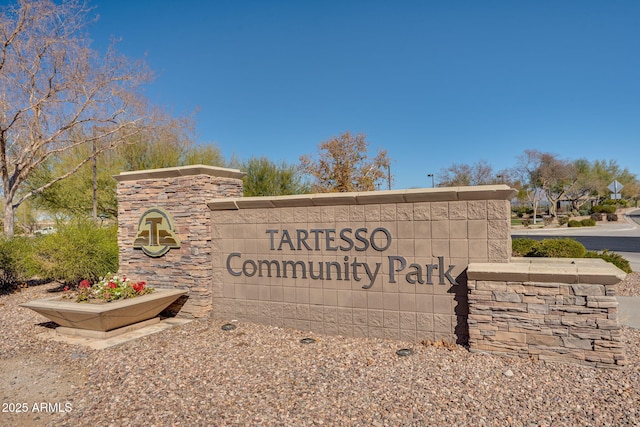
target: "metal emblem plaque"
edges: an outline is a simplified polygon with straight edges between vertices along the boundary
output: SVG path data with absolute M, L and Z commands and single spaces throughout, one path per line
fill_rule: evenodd
M 136 237 L 133 244 L 133 248 L 142 250 L 147 255 L 151 257 L 160 257 L 167 253 L 170 249 L 180 248 L 180 241 L 176 234 L 171 216 L 164 210 L 158 207 L 153 207 L 144 212 L 139 222 Z

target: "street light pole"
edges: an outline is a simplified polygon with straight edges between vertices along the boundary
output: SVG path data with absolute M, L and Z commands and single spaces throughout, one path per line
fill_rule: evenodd
M 432 188 L 435 188 L 434 178 L 434 174 L 430 173 L 431 174 L 427 174 L 427 177 L 430 177 L 431 179 Z
M 390 164 L 387 164 L 387 176 L 388 186 L 388 190 L 391 190 L 391 177 Z

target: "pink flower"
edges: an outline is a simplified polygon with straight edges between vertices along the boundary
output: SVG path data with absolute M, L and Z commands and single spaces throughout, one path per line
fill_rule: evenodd
M 85 279 L 80 282 L 79 287 L 80 289 L 89 288 L 91 287 L 91 284 L 89 280 Z
M 107 286 L 112 289 L 113 289 L 117 288 L 117 284 L 113 282 L 109 282 Z
M 65 291 L 69 291 L 69 287 L 67 286 L 65 286 L 63 290 Z

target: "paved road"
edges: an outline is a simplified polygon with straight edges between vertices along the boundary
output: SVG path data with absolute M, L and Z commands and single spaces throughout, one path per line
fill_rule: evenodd
M 589 250 L 602 250 L 606 249 L 617 252 L 635 252 L 640 253 L 640 210 L 635 210 L 616 223 L 599 222 L 596 227 L 556 228 L 532 229 L 514 229 L 512 232 L 512 238 L 526 237 L 538 240 L 546 238 L 554 238 L 569 237 L 580 242 Z
M 558 238 L 569 237 L 580 242 L 589 250 L 610 250 L 620 254 L 629 260 L 634 271 L 640 271 L 640 210 L 635 210 L 623 216 L 617 223 L 598 222 L 597 227 L 562 228 L 528 229 L 513 229 L 512 238 L 525 237 L 539 240 L 546 238 Z
M 627 214 L 626 217 L 631 220 L 638 224 L 640 224 L 640 210 L 636 210 Z
M 608 250 L 616 252 L 629 252 L 640 253 L 640 237 L 632 237 L 620 236 L 616 237 L 610 236 L 589 236 L 571 235 L 569 232 L 564 235 L 557 234 L 551 235 L 544 235 L 540 234 L 532 235 L 522 235 L 512 234 L 512 238 L 525 237 L 539 240 L 547 238 L 554 238 L 569 237 L 578 241 L 584 245 L 587 250 L 592 250 L 596 251 L 601 250 Z

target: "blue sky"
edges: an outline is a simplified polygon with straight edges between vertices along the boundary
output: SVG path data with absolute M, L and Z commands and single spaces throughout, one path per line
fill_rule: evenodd
M 640 1 L 543 0 L 539 1 L 294 1 L 92 0 L 101 19 L 89 29 L 96 48 L 103 47 L 111 36 L 122 39 L 117 49 L 131 58 L 145 58 L 157 77 L 146 89 L 149 99 L 178 115 L 197 110 L 197 141 L 217 143 L 227 158 L 233 154 L 242 159 L 262 155 L 296 164 L 301 154 L 316 153 L 319 143 L 347 130 L 365 133 L 372 149 L 385 148 L 392 159 L 393 189 L 431 186 L 427 173 L 437 173 L 453 164 L 486 160 L 497 170 L 514 166 L 527 148 L 554 153 L 565 159 L 614 160 L 640 177 Z

